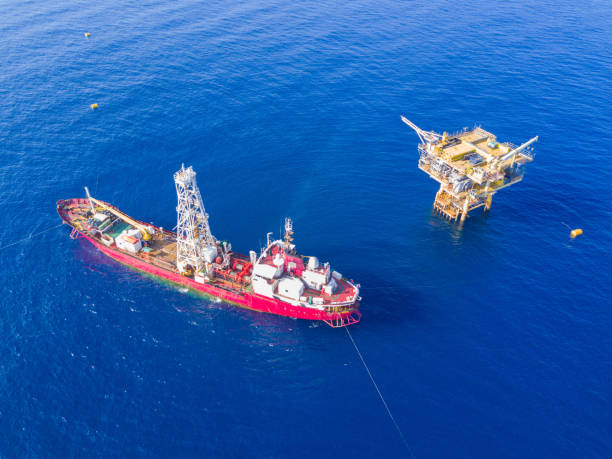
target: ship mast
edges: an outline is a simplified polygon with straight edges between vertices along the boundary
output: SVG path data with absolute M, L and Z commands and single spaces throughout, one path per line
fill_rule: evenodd
M 293 227 L 293 223 L 291 219 L 289 218 L 285 218 L 285 223 L 284 227 L 285 231 L 284 238 L 287 248 L 293 241 L 293 233 L 294 235 Z
M 196 174 L 192 167 L 185 168 L 183 164 L 180 170 L 174 174 L 178 202 L 177 209 L 177 267 L 180 272 L 188 272 L 189 268 L 199 272 L 203 267 L 204 259 L 203 255 L 205 247 L 209 246 L 216 247 L 217 241 L 211 233 L 208 221 L 208 215 L 205 210 L 199 189 L 196 180 Z

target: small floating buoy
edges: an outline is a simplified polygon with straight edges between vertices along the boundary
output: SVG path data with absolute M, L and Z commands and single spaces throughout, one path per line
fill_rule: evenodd
M 581 229 L 575 229 L 570 232 L 570 236 L 572 239 L 578 236 L 583 234 L 583 230 Z
M 92 110 L 94 110 L 98 108 L 98 104 L 96 103 L 92 104 L 90 106 Z
M 91 34 L 92 33 L 87 32 L 85 33 L 84 34 L 85 38 L 89 38 Z

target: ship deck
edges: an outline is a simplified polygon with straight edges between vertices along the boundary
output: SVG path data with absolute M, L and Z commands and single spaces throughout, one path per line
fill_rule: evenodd
M 104 238 L 108 236 L 108 241 L 112 244 L 113 239 L 126 230 L 134 227 L 116 216 L 111 217 L 112 223 L 108 225 L 102 230 L 90 226 L 93 214 L 88 199 L 72 199 L 58 202 L 58 211 L 62 219 L 75 229 L 104 244 Z M 112 249 L 172 272 L 177 274 L 176 261 L 177 253 L 175 233 L 154 226 L 137 220 L 132 220 L 141 225 L 152 226 L 155 230 L 155 234 L 147 241 L 143 241 L 143 249 L 137 253 L 130 253 L 113 245 Z M 211 284 L 237 292 L 250 291 L 250 265 L 248 257 L 235 253 L 231 253 L 228 267 L 221 269 L 215 268 L 215 277 L 207 282 Z M 355 301 L 355 291 L 352 285 L 345 279 L 337 279 L 337 291 L 331 295 L 306 287 L 303 295 L 322 300 L 324 306 Z M 95 207 L 95 212 L 104 212 L 104 207 Z M 237 266 L 243 266 L 243 273 L 237 270 Z M 118 211 L 115 207 L 106 203 L 102 203 L 108 206 Z M 271 257 L 267 262 L 272 265 Z
M 334 294 L 328 295 L 322 291 L 316 291 L 309 288 L 308 287 L 304 289 L 304 296 L 311 296 L 314 298 L 318 297 L 323 298 L 324 304 L 337 303 L 343 303 L 352 301 L 354 296 L 354 289 L 347 281 L 343 280 L 337 280 L 338 289 Z
M 92 213 L 88 199 L 72 199 L 58 202 L 58 211 L 63 220 L 74 228 L 89 235 L 103 243 L 99 233 L 106 235 L 111 238 L 115 238 L 124 231 L 133 228 L 133 226 L 116 217 L 111 217 L 112 223 L 107 226 L 102 230 L 96 232 L 89 226 L 88 221 L 92 217 Z M 176 239 L 175 234 L 154 226 L 155 230 L 155 235 L 143 244 L 147 250 L 134 254 L 126 252 L 131 256 L 142 259 L 148 262 L 153 263 L 165 269 L 176 272 Z M 95 210 L 102 212 L 105 210 L 101 207 L 96 207 Z M 139 223 L 149 226 L 147 223 L 136 221 Z M 115 207 L 105 203 L 105 204 L 115 209 Z
M 155 233 L 149 241 L 144 242 L 143 250 L 137 253 L 130 253 L 113 246 L 113 250 L 115 250 L 177 274 L 176 261 L 177 253 L 175 233 L 154 226 L 134 219 L 137 223 L 154 227 Z M 92 230 L 88 223 L 92 216 L 91 208 L 88 199 L 72 199 L 58 202 L 58 211 L 62 219 L 68 224 L 77 230 L 103 243 L 99 233 Z M 245 280 L 238 277 L 236 272 L 231 269 L 235 262 L 244 263 L 248 262 L 248 258 L 242 255 L 231 253 L 229 269 L 215 270 L 216 277 L 209 283 L 237 292 L 247 290 L 249 285 Z M 114 239 L 124 231 L 134 227 L 130 224 L 116 217 L 112 217 L 112 223 L 103 229 L 102 234 Z M 104 212 L 103 207 L 95 207 L 95 211 Z M 117 210 L 114 206 L 104 202 L 104 204 Z
M 323 302 L 323 306 L 335 303 L 344 303 L 354 301 L 355 291 L 352 285 L 344 278 L 342 279 L 336 279 L 337 289 L 332 295 L 328 295 L 322 290 L 315 290 L 307 286 L 305 286 L 302 296 L 311 297 L 314 299 L 319 297 Z M 266 256 L 261 262 L 264 264 L 274 267 L 273 258 L 272 256 Z M 322 273 L 325 269 L 320 269 Z
M 479 127 L 469 131 L 461 132 L 453 135 L 447 140 L 441 140 L 436 143 L 436 148 L 434 155 L 452 165 L 453 168 L 462 173 L 465 174 L 476 166 L 485 167 L 486 169 L 488 163 L 496 160 L 510 152 L 515 146 L 507 142 L 503 143 L 499 143 L 495 135 Z M 514 163 L 523 164 L 531 161 L 534 158 L 522 152 L 513 159 Z M 436 172 L 426 171 L 433 176 L 437 176 Z M 493 146 L 489 146 L 489 142 L 493 142 Z

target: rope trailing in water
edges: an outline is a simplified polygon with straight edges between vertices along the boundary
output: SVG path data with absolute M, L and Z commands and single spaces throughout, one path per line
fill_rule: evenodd
M 396 421 L 377 384 L 359 349 L 348 328 L 349 327 L 344 327 L 360 359 L 372 382 L 391 420 L 409 453 L 414 459 L 414 455 L 404 435 Z
M 31 234 L 27 237 L 7 245 L 2 247 L 0 247 L 0 251 L 18 244 L 25 241 L 33 238 L 34 237 L 49 231 L 57 228 L 63 225 L 63 223 L 59 224 L 51 227 L 34 234 Z

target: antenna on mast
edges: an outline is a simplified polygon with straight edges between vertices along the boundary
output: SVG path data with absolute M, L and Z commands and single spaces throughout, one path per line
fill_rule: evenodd
M 293 229 L 293 223 L 291 219 L 289 218 L 285 218 L 285 223 L 284 227 L 285 231 L 284 239 L 286 244 L 289 245 L 294 240 L 293 237 L 294 232 Z

